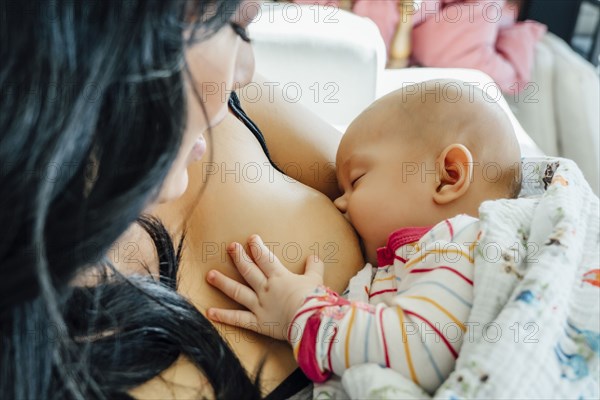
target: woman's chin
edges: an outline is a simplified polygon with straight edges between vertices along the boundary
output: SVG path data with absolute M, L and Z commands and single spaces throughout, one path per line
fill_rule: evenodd
M 175 200 L 180 197 L 184 194 L 188 186 L 189 178 L 187 168 L 184 168 L 182 172 L 175 177 L 168 177 L 160 191 L 156 204 L 162 204 L 171 201 Z

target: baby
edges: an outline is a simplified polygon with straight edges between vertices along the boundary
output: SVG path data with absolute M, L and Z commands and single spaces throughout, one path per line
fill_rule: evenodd
M 432 393 L 453 370 L 467 327 L 466 322 L 472 306 L 474 261 L 479 231 L 478 209 L 482 201 L 516 197 L 520 189 L 520 150 L 511 124 L 503 110 L 477 90 L 469 96 L 464 86 L 450 81 L 431 81 L 397 90 L 375 102 L 354 120 L 341 141 L 336 158 L 338 182 L 343 195 L 333 202 L 354 227 L 362 240 L 365 256 L 370 263 L 351 280 L 345 299 L 322 285 L 323 264 L 309 256 L 304 276 L 290 273 L 265 246 L 257 235 L 249 239 L 250 257 L 240 243 L 233 243 L 227 249 L 250 288 L 212 270 L 207 277 L 209 282 L 250 311 L 208 309 L 208 316 L 215 320 L 264 332 L 261 327 L 278 324 L 287 328 L 287 337 L 272 328 L 269 335 L 292 342 L 295 357 L 307 377 L 316 382 L 325 381 L 333 373 L 340 376 L 350 365 L 375 363 L 392 368 Z

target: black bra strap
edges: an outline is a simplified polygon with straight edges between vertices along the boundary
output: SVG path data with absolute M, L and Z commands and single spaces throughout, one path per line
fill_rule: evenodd
M 276 170 L 283 174 L 285 174 L 272 160 L 269 153 L 265 139 L 261 131 L 242 109 L 239 99 L 236 93 L 232 91 L 228 104 L 229 108 L 238 119 L 249 129 L 259 142 L 264 153 L 271 164 Z
M 299 367 L 293 373 L 289 375 L 286 379 L 269 394 L 263 400 L 278 400 L 287 399 L 291 397 L 304 389 L 312 383 L 303 373 Z

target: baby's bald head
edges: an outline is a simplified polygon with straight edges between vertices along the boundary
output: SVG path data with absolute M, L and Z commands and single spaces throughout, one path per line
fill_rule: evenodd
M 474 164 L 474 179 L 479 179 L 489 184 L 487 189 L 501 197 L 516 198 L 520 190 L 520 148 L 512 125 L 504 110 L 481 90 L 463 82 L 451 80 L 433 80 L 407 86 L 382 97 L 364 112 L 383 122 L 381 127 L 372 131 L 378 136 L 383 135 L 387 141 L 393 137 L 400 138 L 404 146 L 409 146 L 419 153 L 439 154 L 445 148 L 454 143 L 462 144 L 471 152 Z

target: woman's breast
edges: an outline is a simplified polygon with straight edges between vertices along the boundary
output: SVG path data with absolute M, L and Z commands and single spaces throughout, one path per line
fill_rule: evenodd
M 303 273 L 306 257 L 316 254 L 325 262 L 325 284 L 337 291 L 342 291 L 350 279 L 364 264 L 355 232 L 326 196 L 276 171 L 269 163 L 258 142 L 243 125 L 232 117 L 227 119 L 214 132 L 210 141 L 213 154 L 189 167 L 189 189 L 180 201 L 159 207 L 157 212 L 171 232 L 180 232 L 185 227 L 186 237 L 182 263 L 179 275 L 180 283 L 179 290 L 203 312 L 210 306 L 225 307 L 239 307 L 206 283 L 205 276 L 210 269 L 217 269 L 236 279 L 242 281 L 226 252 L 226 246 L 233 241 L 244 243 L 247 237 L 255 233 L 259 234 L 283 264 L 296 273 Z M 263 356 L 269 356 L 263 371 L 263 380 L 267 390 L 280 382 L 296 367 L 289 345 L 259 336 L 250 332 L 221 326 L 220 330 L 249 371 L 253 372 Z

